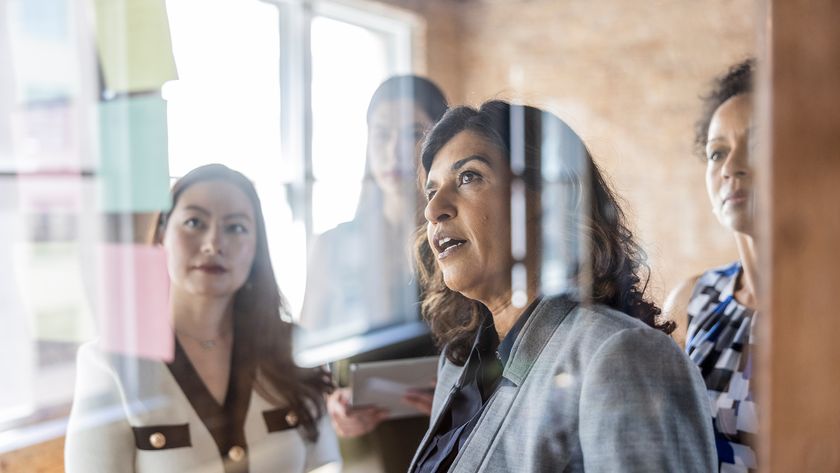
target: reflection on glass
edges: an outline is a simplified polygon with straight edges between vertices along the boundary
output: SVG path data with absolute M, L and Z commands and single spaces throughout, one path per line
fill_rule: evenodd
M 446 107 L 445 99 L 437 87 L 427 80 L 413 76 L 395 76 L 382 83 L 374 93 L 367 110 L 367 139 L 365 173 L 355 217 L 318 237 L 311 251 L 306 297 L 300 323 L 311 332 L 307 343 L 316 343 L 367 330 L 417 318 L 417 291 L 409 255 L 410 237 L 417 225 L 416 156 L 420 140 Z

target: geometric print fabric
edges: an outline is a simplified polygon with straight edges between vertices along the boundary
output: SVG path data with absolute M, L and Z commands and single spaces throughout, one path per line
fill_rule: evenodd
M 686 340 L 686 351 L 689 357 L 700 369 L 705 382 L 712 412 L 720 473 L 747 473 L 757 470 L 755 451 L 753 447 L 758 426 L 757 409 L 751 385 L 753 366 L 752 346 L 754 341 L 756 314 L 754 310 L 742 305 L 734 299 L 735 284 L 741 272 L 740 262 L 705 272 L 695 285 L 688 307 L 688 326 Z

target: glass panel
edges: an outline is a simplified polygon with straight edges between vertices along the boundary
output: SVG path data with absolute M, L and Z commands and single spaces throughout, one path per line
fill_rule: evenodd
M 370 161 L 375 146 L 368 108 L 371 96 L 382 80 L 397 71 L 397 63 L 389 52 L 395 50 L 395 38 L 391 35 L 333 18 L 315 17 L 312 22 L 312 163 L 313 177 L 311 209 L 313 238 L 310 245 L 307 290 L 300 322 L 310 332 L 305 344 L 323 342 L 417 318 L 416 294 L 407 247 L 415 223 L 410 214 L 415 207 L 413 164 L 409 164 L 409 174 L 391 170 L 395 192 L 385 193 L 376 178 L 376 162 Z M 392 148 L 400 160 L 413 163 L 415 150 L 414 127 L 408 123 L 409 146 L 402 150 L 406 141 L 400 138 Z M 394 218 L 386 217 L 386 207 L 389 203 L 409 213 Z M 395 115 L 394 120 L 405 120 Z

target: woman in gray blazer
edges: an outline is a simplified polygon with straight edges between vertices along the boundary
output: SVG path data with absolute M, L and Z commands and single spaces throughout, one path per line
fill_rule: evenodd
M 65 466 L 68 473 L 165 472 L 191 473 L 306 472 L 332 462 L 340 462 L 336 437 L 324 412 L 323 399 L 332 386 L 322 370 L 303 370 L 293 364 L 291 344 L 291 324 L 280 318 L 284 307 L 271 264 L 259 198 L 251 182 L 241 174 L 219 164 L 199 167 L 177 181 L 172 190 L 172 210 L 159 214 L 152 240 L 165 250 L 170 281 L 171 319 L 175 340 L 174 359 L 168 362 L 108 353 L 92 342 L 79 351 L 77 385 L 65 447 Z
M 616 199 L 579 137 L 555 115 L 531 107 L 492 101 L 477 109 L 461 107 L 450 110 L 427 136 L 422 152 L 427 222 L 418 233 L 416 249 L 423 288 L 423 314 L 443 348 L 430 426 L 412 462 L 411 472 L 552 472 L 567 471 L 714 472 L 716 461 L 709 408 L 699 372 L 668 336 L 674 324 L 658 320 L 659 309 L 646 299 L 641 274 L 644 267 L 643 252 L 635 242 Z

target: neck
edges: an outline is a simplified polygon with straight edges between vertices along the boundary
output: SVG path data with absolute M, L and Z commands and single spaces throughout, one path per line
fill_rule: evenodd
M 735 296 L 738 301 L 749 307 L 755 308 L 758 304 L 758 290 L 760 282 L 758 271 L 758 265 L 757 244 L 755 240 L 752 236 L 740 233 L 736 233 L 735 237 L 740 260 L 742 265 L 742 274 L 735 291 Z
M 231 332 L 233 325 L 233 297 L 206 297 L 185 294 L 173 287 L 171 291 L 172 297 L 171 302 L 173 327 L 176 332 L 185 334 L 195 338 L 211 340 Z
M 499 340 L 502 341 L 525 311 L 533 302 L 537 297 L 531 294 L 526 304 L 522 307 L 517 307 L 512 304 L 510 291 L 505 296 L 483 303 L 491 312 Z

